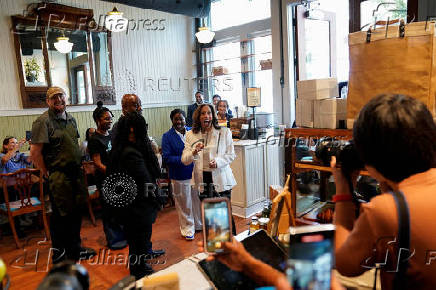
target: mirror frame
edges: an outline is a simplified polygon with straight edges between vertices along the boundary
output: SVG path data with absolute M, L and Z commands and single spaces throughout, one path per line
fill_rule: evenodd
M 52 84 L 50 73 L 50 64 L 48 54 L 46 34 L 47 29 L 51 27 L 75 31 L 76 30 L 82 30 L 86 31 L 87 37 L 88 59 L 90 70 L 92 93 L 93 93 L 93 105 L 100 101 L 107 105 L 116 105 L 113 68 L 111 32 L 105 28 L 98 25 L 93 18 L 93 9 L 82 9 L 59 4 L 45 3 L 33 4 L 33 9 L 27 16 L 19 15 L 11 16 L 12 20 L 12 31 L 14 35 L 14 44 L 20 82 L 20 88 L 23 108 L 46 108 L 46 93 L 48 89 Z M 29 25 L 41 30 L 42 34 L 42 47 L 44 60 L 45 78 L 47 86 L 25 86 L 24 74 L 22 65 L 21 48 L 17 26 L 20 25 Z M 95 82 L 94 65 L 94 53 L 92 48 L 91 31 L 107 33 L 108 51 L 112 84 L 111 86 L 97 86 Z M 71 104 L 68 106 L 83 106 L 92 104 Z

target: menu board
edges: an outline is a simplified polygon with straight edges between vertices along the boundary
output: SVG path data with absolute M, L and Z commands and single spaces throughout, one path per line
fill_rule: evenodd
M 247 88 L 247 106 L 250 107 L 260 107 L 261 105 L 261 88 L 251 87 L 252 88 Z

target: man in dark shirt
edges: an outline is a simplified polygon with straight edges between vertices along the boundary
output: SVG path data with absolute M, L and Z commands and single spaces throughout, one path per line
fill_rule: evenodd
M 53 248 L 52 259 L 54 264 L 66 259 L 77 261 L 80 257 L 84 258 L 95 255 L 95 251 L 88 248 L 82 248 L 80 236 L 81 220 L 80 209 L 86 205 L 87 194 L 81 169 L 81 154 L 78 144 L 79 135 L 75 119 L 65 111 L 66 105 L 66 96 L 64 90 L 58 87 L 50 87 L 47 92 L 47 103 L 50 108 L 32 123 L 32 143 L 30 152 L 31 158 L 36 167 L 42 171 L 44 177 L 48 177 L 49 192 L 52 208 L 50 227 Z
M 186 124 L 188 127 L 192 127 L 193 121 L 192 117 L 194 112 L 200 104 L 201 105 L 204 101 L 202 92 L 198 91 L 195 94 L 195 96 L 196 102 L 188 107 L 188 111 L 186 120 Z

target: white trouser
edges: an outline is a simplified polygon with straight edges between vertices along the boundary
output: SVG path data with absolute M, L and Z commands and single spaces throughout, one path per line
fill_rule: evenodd
M 198 194 L 196 190 L 192 188 L 191 183 L 191 179 L 187 180 L 171 180 L 172 184 L 172 190 L 175 201 L 175 205 L 178 213 L 180 228 L 182 236 L 193 236 L 196 230 L 200 230 L 202 229 L 200 201 Z

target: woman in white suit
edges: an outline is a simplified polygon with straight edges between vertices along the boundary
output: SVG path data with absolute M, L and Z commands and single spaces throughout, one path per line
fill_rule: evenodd
M 229 164 L 236 158 L 234 150 L 231 131 L 227 128 L 219 126 L 216 114 L 213 105 L 209 104 L 202 104 L 195 111 L 193 117 L 193 126 L 191 131 L 186 133 L 185 147 L 182 156 L 182 163 L 188 165 L 194 162 L 193 179 L 196 188 L 200 193 L 200 199 L 219 196 L 231 199 L 231 190 L 236 184 L 236 182 Z M 233 229 L 233 234 L 236 233 L 234 222 L 232 217 Z

